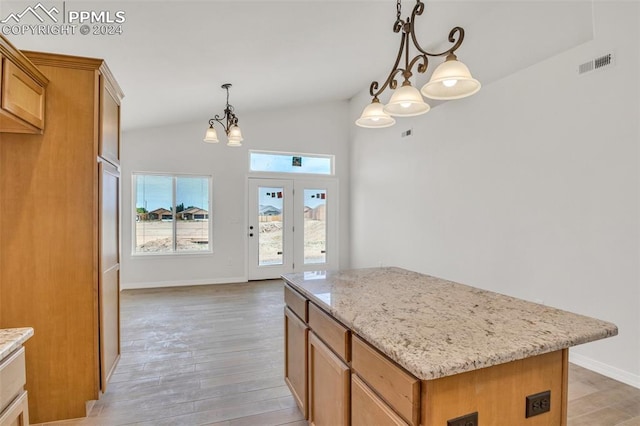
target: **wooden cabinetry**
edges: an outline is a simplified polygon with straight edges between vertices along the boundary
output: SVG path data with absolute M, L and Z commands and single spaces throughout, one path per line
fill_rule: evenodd
M 26 382 L 25 363 L 25 348 L 21 346 L 0 361 L 0 426 L 25 426 L 29 424 L 28 401 L 27 393 L 24 388 Z
M 100 354 L 101 390 L 105 391 L 109 379 L 114 370 L 120 355 L 119 301 L 120 245 L 119 213 L 120 195 L 120 172 L 114 165 L 101 159 L 99 163 L 100 196 L 99 209 L 100 232 L 99 299 Z
M 0 35 L 0 132 L 40 134 L 44 128 L 45 104 L 45 89 L 49 80 L 20 52 Z
M 31 421 L 38 423 L 86 416 L 86 401 L 98 399 L 119 357 L 119 197 L 118 153 L 119 139 L 119 102 L 123 94 L 103 60 L 32 52 L 23 52 L 48 78 L 46 101 L 47 129 L 42 135 L 3 134 L 0 146 L 0 295 L 0 327 L 32 326 L 36 333 L 27 343 L 27 386 Z M 101 154 L 109 156 L 98 161 Z
M 408 424 L 399 416 L 372 390 L 355 374 L 352 374 L 351 397 L 351 404 L 352 426 L 368 426 L 372 425 L 383 426 L 407 426 Z
M 292 312 L 289 308 L 285 308 L 285 380 L 305 418 L 308 416 L 308 376 L 307 372 L 308 354 L 308 326 Z
M 309 338 L 309 424 L 321 426 L 341 426 L 350 424 L 350 371 L 348 366 L 329 349 L 314 333 L 310 331 Z
M 289 286 L 285 285 L 284 296 L 286 305 L 285 312 L 285 381 L 289 387 L 300 409 L 311 425 L 326 425 L 331 426 L 348 425 L 350 421 L 350 370 L 347 364 L 350 351 L 349 330 L 340 324 Z
M 405 419 L 407 423 L 413 426 L 419 425 L 420 407 L 420 381 L 366 343 L 361 338 L 354 336 L 352 342 L 353 355 L 352 366 L 354 372 L 370 385 L 392 409 Z
M 286 303 L 284 320 L 285 332 L 285 381 L 292 393 L 298 406 L 305 417 L 308 418 L 308 337 L 309 329 L 307 325 L 308 317 L 308 303 L 306 299 L 296 291 L 285 285 L 284 292 L 284 298 Z

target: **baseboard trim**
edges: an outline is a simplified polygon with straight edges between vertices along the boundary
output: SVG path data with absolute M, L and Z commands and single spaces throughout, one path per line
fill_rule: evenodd
M 598 373 L 634 387 L 640 389 L 640 376 L 620 369 L 585 356 L 570 352 L 569 357 L 569 362 L 570 362 Z
M 247 276 L 241 277 L 230 277 L 211 279 L 190 280 L 168 281 L 146 282 L 121 282 L 121 290 L 132 289 L 143 289 L 156 288 L 175 287 L 192 286 L 205 285 L 220 284 L 243 283 L 248 281 Z

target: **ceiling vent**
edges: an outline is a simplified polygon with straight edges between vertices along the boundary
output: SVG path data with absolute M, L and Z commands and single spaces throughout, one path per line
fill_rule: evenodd
M 600 56 L 589 61 L 579 65 L 578 70 L 579 75 L 587 74 L 594 71 L 608 67 L 614 64 L 614 57 L 613 53 L 607 53 L 607 54 Z

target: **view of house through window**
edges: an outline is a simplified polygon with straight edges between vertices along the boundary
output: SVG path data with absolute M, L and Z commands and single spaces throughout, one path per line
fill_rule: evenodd
M 210 234 L 211 202 L 210 197 L 211 177 L 201 176 L 150 174 L 141 174 L 133 173 L 134 185 L 135 229 L 134 253 L 170 253 L 210 251 Z

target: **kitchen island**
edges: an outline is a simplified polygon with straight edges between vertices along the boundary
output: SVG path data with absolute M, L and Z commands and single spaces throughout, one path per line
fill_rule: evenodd
M 476 425 L 566 425 L 568 347 L 617 335 L 617 326 L 607 322 L 441 279 L 397 268 L 371 268 L 358 270 L 308 272 L 285 275 L 285 379 L 301 409 L 312 424 L 376 424 L 441 426 Z

